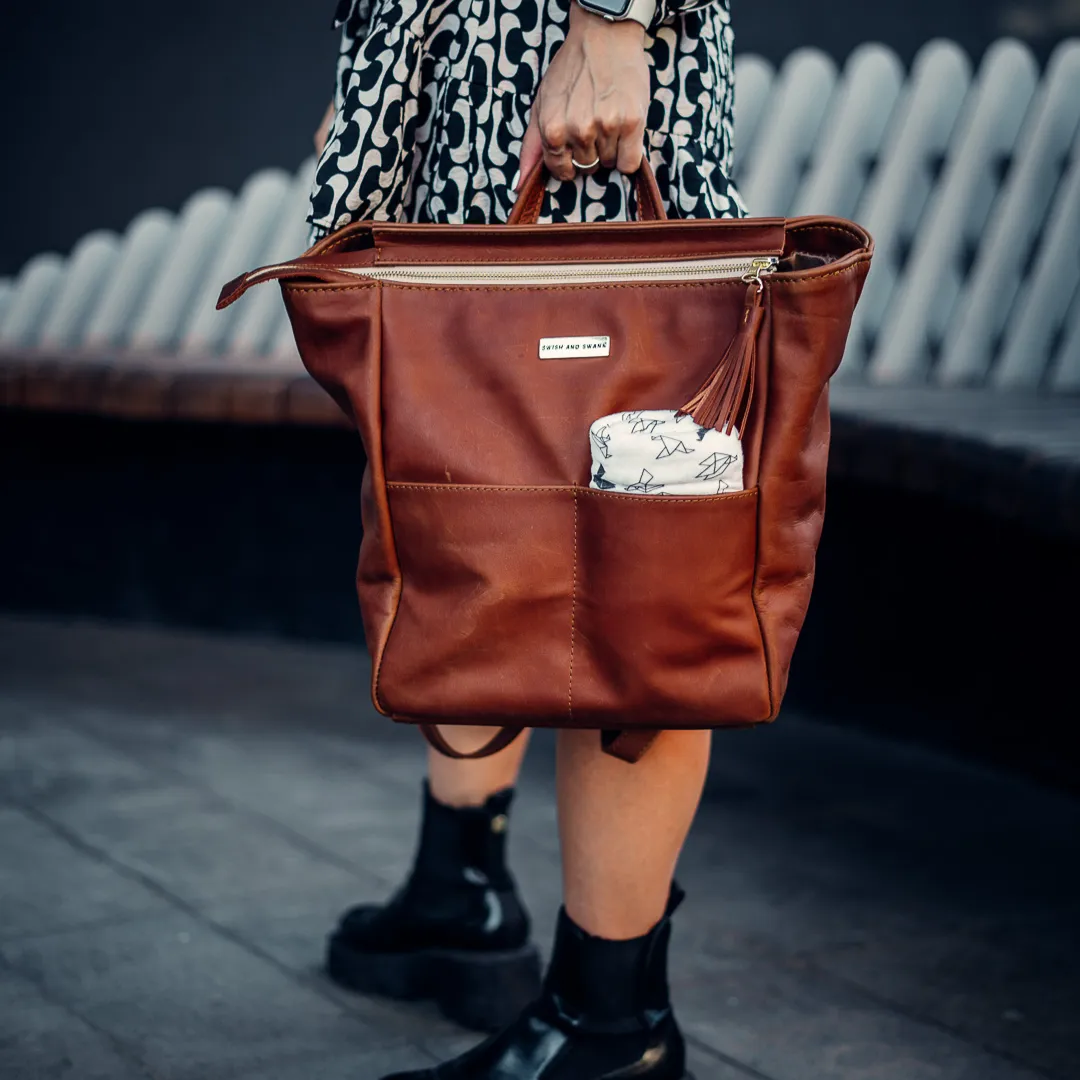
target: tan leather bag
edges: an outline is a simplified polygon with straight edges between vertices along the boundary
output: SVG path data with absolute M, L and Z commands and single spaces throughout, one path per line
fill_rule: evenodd
M 361 222 L 343 228 L 294 261 L 245 274 L 223 289 L 221 308 L 259 281 L 279 278 L 303 363 L 355 422 L 369 459 L 362 483 L 363 534 L 357 582 L 372 667 L 372 698 L 379 712 L 421 726 L 434 745 L 457 757 L 436 725 L 490 725 L 504 728 L 477 756 L 505 747 L 525 726 L 600 728 L 608 752 L 636 761 L 659 729 L 749 726 L 776 718 L 808 603 L 823 518 L 829 436 L 828 381 L 840 363 L 851 318 L 870 265 L 873 241 L 861 227 L 840 219 L 667 220 L 648 165 L 636 175 L 639 222 L 537 225 L 546 179 L 539 168 L 527 179 L 508 225 L 454 226 Z M 705 426 L 737 427 L 743 437 L 745 492 L 700 497 L 617 494 L 590 488 L 590 423 L 620 410 L 681 408 Z M 541 337 L 608 336 L 610 355 L 547 359 L 538 354 Z

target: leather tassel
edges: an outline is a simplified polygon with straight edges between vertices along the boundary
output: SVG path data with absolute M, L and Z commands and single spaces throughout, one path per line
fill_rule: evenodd
M 763 289 L 758 281 L 749 285 L 740 326 L 727 350 L 708 379 L 689 402 L 678 410 L 678 415 L 690 415 L 696 423 L 705 428 L 713 428 L 729 433 L 735 427 L 741 437 L 744 433 L 754 389 L 756 350 L 757 338 L 764 315 Z

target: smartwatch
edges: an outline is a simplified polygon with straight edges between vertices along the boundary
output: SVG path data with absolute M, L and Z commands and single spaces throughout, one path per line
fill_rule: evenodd
M 575 0 L 583 9 L 611 21 L 633 20 L 648 29 L 654 19 L 659 0 Z

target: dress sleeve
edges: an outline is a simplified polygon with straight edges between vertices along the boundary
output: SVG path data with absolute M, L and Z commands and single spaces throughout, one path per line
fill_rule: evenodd
M 358 50 L 366 39 L 370 30 L 373 0 L 341 0 L 335 15 L 334 24 L 341 34 L 336 74 L 334 102 L 339 111 L 344 103 L 347 80 L 354 67 Z
M 673 22 L 677 16 L 687 12 L 707 7 L 719 2 L 721 0 L 658 0 L 657 10 L 652 23 L 652 28 L 656 28 L 665 23 Z
M 372 0 L 339 0 L 333 22 L 333 28 L 342 30 L 344 37 L 348 40 L 354 41 L 363 38 L 370 22 L 372 6 Z

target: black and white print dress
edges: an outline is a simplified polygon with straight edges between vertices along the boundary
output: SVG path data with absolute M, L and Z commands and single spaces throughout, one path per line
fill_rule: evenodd
M 314 240 L 355 220 L 368 219 L 442 223 L 481 223 L 505 221 L 516 199 L 511 187 L 529 114 L 541 77 L 566 34 L 571 0 L 353 0 L 342 4 L 342 41 L 336 80 L 334 121 L 316 170 L 309 219 Z M 742 217 L 746 212 L 729 177 L 732 152 L 734 80 L 730 0 L 661 0 L 645 42 L 651 70 L 651 102 L 647 117 L 646 147 L 669 217 Z M 633 186 L 617 170 L 600 170 L 571 182 L 551 181 L 541 221 L 623 220 L 633 216 Z

